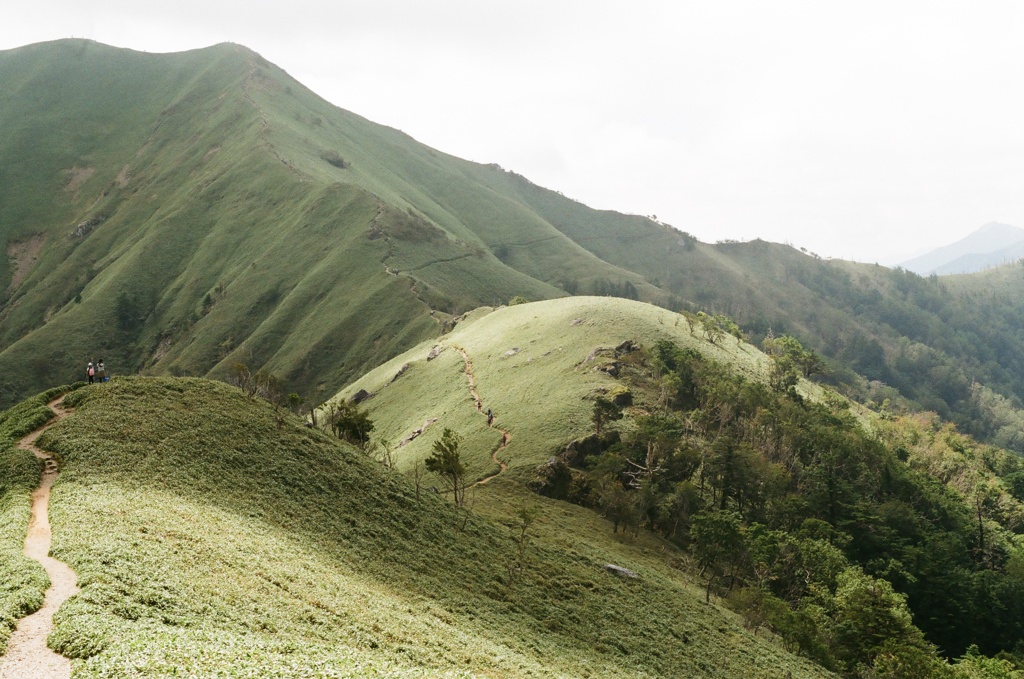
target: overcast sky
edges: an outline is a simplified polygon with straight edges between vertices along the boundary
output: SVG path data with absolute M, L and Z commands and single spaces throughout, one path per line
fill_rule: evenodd
M 178 51 L 232 41 L 254 49 L 334 104 L 405 132 L 435 148 L 478 162 L 493 162 L 594 207 L 654 216 L 706 241 L 763 239 L 790 243 L 825 256 L 882 262 L 951 242 L 992 220 L 1024 227 L 1024 2 L 866 1 L 851 2 L 731 1 L 472 0 L 178 0 L 156 3 L 133 0 L 6 0 L 0 28 L 0 50 L 63 37 L 85 37 L 112 45 L 154 52 Z

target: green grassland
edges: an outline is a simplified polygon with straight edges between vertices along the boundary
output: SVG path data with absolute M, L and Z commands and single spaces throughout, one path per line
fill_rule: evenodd
M 769 332 L 792 335 L 833 361 L 832 381 L 856 399 L 882 400 L 865 378 L 896 388 L 908 407 L 931 409 L 978 437 L 1024 451 L 1024 334 L 1020 267 L 938 280 L 876 266 L 824 260 L 784 245 L 757 242 L 708 244 L 652 219 L 590 208 L 497 166 L 467 162 L 418 143 L 407 135 L 331 105 L 255 53 L 235 44 L 167 55 L 135 53 L 81 40 L 66 40 L 0 52 L 0 156 L 18 160 L 0 167 L 0 236 L 10 257 L 0 259 L 0 403 L 8 405 L 54 384 L 78 379 L 87 360 L 103 356 L 113 372 L 225 377 L 237 361 L 278 374 L 295 391 L 318 403 L 369 369 L 443 331 L 450 318 L 482 305 L 499 306 L 518 294 L 532 301 L 590 293 L 633 298 L 676 309 L 730 314 L 757 344 Z
M 38 563 L 24 556 L 22 552 L 30 513 L 31 495 L 38 484 L 41 470 L 39 463 L 30 451 L 19 449 L 15 445 L 20 438 L 46 423 L 53 415 L 46 405 L 49 399 L 60 394 L 60 389 L 37 395 L 0 414 L 0 654 L 6 649 L 7 640 L 18 619 L 38 609 L 43 604 L 43 593 L 49 585 L 49 578 Z
M 394 358 L 342 390 L 336 398 L 343 401 L 361 393 L 360 406 L 374 422 L 370 454 L 388 450 L 398 470 L 415 480 L 445 428 L 460 433 L 468 483 L 488 478 L 487 486 L 470 487 L 467 503 L 477 512 L 500 522 L 515 514 L 524 501 L 542 508 L 547 539 L 604 550 L 617 504 L 601 498 L 610 478 L 641 504 L 646 491 L 656 497 L 632 515 L 634 538 L 623 539 L 639 553 L 622 552 L 627 565 L 668 559 L 695 574 L 692 553 L 642 535 L 641 526 L 683 545 L 690 543 L 661 514 L 682 493 L 699 491 L 706 512 L 739 509 L 751 537 L 766 528 L 797 536 L 803 521 L 825 521 L 841 532 L 847 563 L 895 586 L 929 641 L 911 629 L 911 647 L 923 649 L 916 663 L 944 676 L 970 676 L 969 661 L 948 665 L 975 642 L 991 655 L 1014 648 L 1019 605 L 1016 563 L 1020 556 L 1019 517 L 1024 508 L 1019 457 L 978 443 L 933 416 L 897 417 L 886 410 L 879 416 L 814 383 L 801 379 L 789 397 L 768 387 L 773 359 L 727 333 L 712 341 L 695 318 L 631 300 L 573 297 L 497 308 L 481 308 L 460 318 L 454 330 Z M 624 438 L 605 455 L 590 450 L 585 465 L 575 464 L 573 479 L 590 478 L 567 494 L 590 509 L 531 496 L 530 488 L 543 490 L 544 468 L 564 463 L 566 443 L 592 434 L 595 397 L 620 395 L 626 389 L 634 395 L 623 420 L 612 425 Z M 656 347 L 664 341 L 724 368 L 717 378 L 693 377 L 695 384 L 715 384 L 686 409 L 670 413 L 657 374 Z M 625 457 L 642 466 L 645 443 L 634 443 L 652 424 L 674 431 L 667 449 L 700 457 L 687 476 L 658 479 L 689 462 L 664 451 L 648 485 L 629 486 L 623 473 L 601 471 Z M 704 491 L 725 478 L 715 471 L 720 440 L 731 450 L 752 449 L 750 502 Z M 496 427 L 489 429 L 470 392 L 464 355 L 469 358 L 482 410 L 493 409 Z M 862 672 L 838 650 L 833 657 L 817 656 L 848 677 Z M 880 676 L 916 676 L 879 664 L 872 670 Z M 765 573 L 754 568 L 745 576 L 747 584 L 761 580 Z M 992 591 L 999 591 L 999 614 L 989 609 Z M 491 457 L 496 453 L 509 469 L 491 479 L 499 470 Z M 737 416 L 742 423 L 727 431 L 716 428 Z M 501 429 L 512 434 L 508 446 L 500 449 Z M 426 473 L 419 483 L 441 485 L 435 476 Z M 737 474 L 736 459 L 728 458 L 728 475 Z M 831 644 L 838 638 L 823 630 L 822 643 Z M 736 402 L 716 403 L 715 390 Z M 330 404 L 317 414 L 320 422 L 330 415 Z M 823 500 L 846 494 L 837 506 Z M 751 586 L 736 601 L 765 585 Z M 748 552 L 748 567 L 759 559 Z
M 307 395 L 338 386 L 386 358 L 439 331 L 448 315 L 520 294 L 533 299 L 563 295 L 560 289 L 497 260 L 485 240 L 513 233 L 533 240 L 559 238 L 536 268 L 567 262 L 580 269 L 615 270 L 588 252 L 560 237 L 547 223 L 463 175 L 465 163 L 417 144 L 406 136 L 329 105 L 257 55 L 233 44 L 157 58 L 83 41 L 62 41 L 2 53 L 0 119 L 18 122 L 0 126 L 0 152 L 25 161 L 4 169 L 0 237 L 15 250 L 0 276 L 8 290 L 0 321 L 0 362 L 8 366 L 0 390 L 10 402 L 32 388 L 76 378 L 88 359 L 103 356 L 116 373 L 152 372 L 224 375 L 235 361 L 278 372 Z M 47 116 L 31 116 L 32 103 L 47 108 Z M 622 271 L 640 286 L 643 278 Z
M 507 307 L 477 309 L 460 320 L 453 331 L 436 340 L 430 340 L 376 368 L 341 391 L 338 398 L 348 398 L 361 389 L 375 395 L 362 405 L 378 425 L 374 435 L 393 448 L 398 466 L 406 471 L 430 454 L 432 445 L 446 426 L 466 435 L 465 455 L 473 476 L 481 477 L 495 470 L 491 457 L 501 437 L 475 409 L 464 371 L 465 363 L 456 348 L 463 349 L 473 362 L 477 391 L 485 408 L 494 410 L 497 426 L 512 432 L 512 443 L 501 453 L 512 470 L 533 470 L 571 440 L 593 432 L 591 417 L 594 397 L 619 387 L 620 382 L 599 368 L 614 360 L 614 348 L 629 340 L 649 347 L 661 338 L 701 351 L 755 379 L 765 379 L 768 360 L 759 350 L 728 335 L 712 345 L 696 325 L 692 330 L 684 316 L 653 305 L 615 298 L 572 297 Z M 420 436 L 400 448 L 400 442 L 431 418 L 439 418 Z M 434 346 L 444 349 L 435 359 L 427 358 Z M 804 381 L 802 389 L 817 392 L 821 388 Z M 394 379 L 403 365 L 408 369 Z
M 398 467 L 393 472 L 363 453 L 225 384 L 199 379 L 133 377 L 79 389 L 65 399 L 75 412 L 47 431 L 39 444 L 59 456 L 61 471 L 51 499 L 54 556 L 75 568 L 83 591 L 60 608 L 50 645 L 75 659 L 74 676 L 159 676 L 185 673 L 207 676 L 693 676 L 830 677 L 826 670 L 786 651 L 782 640 L 730 609 L 742 604 L 706 596 L 694 551 L 640 526 L 620 533 L 594 510 L 538 495 L 527 489 L 536 469 L 570 440 L 592 432 L 592 398 L 631 387 L 636 397 L 619 426 L 626 437 L 645 416 L 656 413 L 657 384 L 645 382 L 634 359 L 662 340 L 694 351 L 754 384 L 767 379 L 771 358 L 728 334 L 711 341 L 692 319 L 655 306 L 627 300 L 575 297 L 470 312 L 439 340 L 425 342 L 366 375 L 341 393 L 342 398 L 362 388 L 375 394 L 363 403 L 377 426 L 374 439 L 392 444 Z M 869 483 L 862 498 L 843 503 L 859 516 L 842 527 L 857 534 L 851 553 L 874 549 L 884 537 L 898 548 L 888 556 L 939 578 L 923 549 L 965 538 L 951 532 L 946 540 L 928 523 L 901 537 L 917 520 L 903 496 L 922 503 L 925 518 L 974 531 L 970 510 L 974 479 L 982 479 L 992 497 L 984 520 L 991 550 L 1018 551 L 1010 526 L 1019 524 L 1021 502 L 1007 490 L 1013 459 L 926 420 L 888 419 L 873 421 L 864 460 L 876 460 L 857 474 L 890 478 L 882 490 Z M 461 350 L 472 360 L 475 389 L 513 439 L 501 452 L 509 471 L 469 491 L 468 508 L 456 508 L 431 474 L 416 480 L 415 469 L 445 426 L 462 432 L 471 480 L 491 475 L 499 436 L 473 407 Z M 24 456 L 3 461 L 21 476 L 4 492 L 6 553 L 19 549 L 27 517 L 27 492 L 39 467 Z M 12 619 L 36 606 L 46 578 L 31 561 L 5 559 L 11 585 L 0 600 Z M 831 402 L 811 430 L 866 421 L 864 412 L 825 395 L 820 386 L 801 380 L 795 403 Z M 10 441 L 47 420 L 46 393 L 3 415 Z M 941 581 L 1016 588 L 1015 566 L 974 573 L 961 564 Z M 922 656 L 951 676 L 970 676 L 970 665 Z M 433 416 L 439 419 L 406 446 L 396 444 Z M 636 581 L 608 573 L 606 563 L 634 570 Z M 914 676 L 889 664 L 880 676 Z M 907 579 L 913 598 L 929 582 Z M 795 512 L 813 498 L 786 500 Z M 536 518 L 517 541 L 525 514 Z M 615 353 L 628 340 L 643 348 Z
M 462 510 L 353 450 L 290 418 L 279 426 L 270 406 L 225 385 L 198 379 L 120 378 L 110 383 L 79 389 L 65 400 L 76 411 L 46 432 L 39 445 L 58 454 L 62 468 L 51 499 L 54 555 L 75 568 L 82 591 L 59 610 L 50 645 L 75 659 L 74 676 L 477 676 L 693 676 L 812 677 L 826 673 L 788 654 L 767 637 L 747 632 L 734 615 L 702 601 L 700 590 L 664 556 L 653 537 L 613 538 L 587 511 L 540 498 L 530 500 L 543 508 L 522 553 L 511 536 L 510 515 L 495 516 L 499 501 L 490 503 L 492 519 Z M 23 496 L 13 495 L 10 533 L 24 529 Z M 638 580 L 622 579 L 602 570 L 609 561 L 637 570 Z M 493 497 L 521 505 L 522 496 L 498 488 Z M 19 561 L 8 568 L 27 580 L 34 568 Z M 45 584 L 38 577 L 28 582 L 38 590 Z

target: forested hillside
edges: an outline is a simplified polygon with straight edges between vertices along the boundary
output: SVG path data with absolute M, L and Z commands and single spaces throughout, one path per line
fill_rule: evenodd
M 1008 672 L 1024 665 L 1019 649 L 1024 608 L 1020 532 L 1024 523 L 1024 463 L 1018 455 L 976 442 L 931 415 L 875 414 L 800 377 L 806 350 L 787 336 L 772 339 L 764 354 L 702 319 L 628 301 L 578 297 L 474 312 L 438 343 L 425 343 L 375 370 L 340 393 L 338 402 L 355 400 L 374 423 L 374 449 L 412 477 L 420 473 L 451 430 L 459 432 L 466 482 L 481 481 L 485 507 L 493 493 L 534 493 L 590 509 L 606 519 L 605 530 L 624 539 L 649 532 L 684 551 L 679 567 L 692 571 L 711 602 L 719 597 L 754 629 L 769 630 L 793 650 L 842 675 L 852 677 L 1016 676 Z M 329 406 L 320 415 L 321 422 L 349 416 Z M 996 673 L 971 674 L 976 662 Z

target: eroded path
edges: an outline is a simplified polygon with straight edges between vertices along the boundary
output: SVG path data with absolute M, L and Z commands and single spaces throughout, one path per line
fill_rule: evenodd
M 45 425 L 24 437 L 18 442 L 18 447 L 30 451 L 38 458 L 44 461 L 44 469 L 40 485 L 32 497 L 31 516 L 24 548 L 25 555 L 39 562 L 48 574 L 51 584 L 46 592 L 43 606 L 35 613 L 22 619 L 9 639 L 8 650 L 0 666 L 0 679 L 62 679 L 70 676 L 70 660 L 48 648 L 46 641 L 53 628 L 53 615 L 63 602 L 79 591 L 76 574 L 66 564 L 50 557 L 51 531 L 48 516 L 50 492 L 58 472 L 58 465 L 53 456 L 37 447 L 34 443 L 42 433 L 69 413 L 61 407 L 62 397 L 48 404 L 57 416 Z
M 476 482 L 473 486 L 486 484 L 507 470 L 507 464 L 499 458 L 498 454 L 508 446 L 512 439 L 511 432 L 498 426 L 491 421 L 488 425 L 501 433 L 501 440 L 498 446 L 492 454 L 492 461 L 499 466 L 499 471 Z M 476 388 L 472 362 L 467 352 L 463 348 L 452 345 L 462 357 L 465 365 L 464 371 L 467 377 L 469 392 L 473 399 L 475 409 L 483 415 L 484 413 L 482 401 Z

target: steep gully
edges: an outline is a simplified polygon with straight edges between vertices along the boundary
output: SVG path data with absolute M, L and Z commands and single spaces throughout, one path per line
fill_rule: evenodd
M 76 574 L 65 564 L 49 556 L 51 541 L 51 530 L 48 517 L 50 492 L 58 473 L 58 465 L 53 456 L 34 445 L 40 435 L 70 412 L 61 406 L 63 396 L 47 405 L 57 417 L 19 440 L 18 447 L 31 452 L 44 463 L 41 483 L 32 496 L 31 515 L 23 554 L 41 563 L 52 583 L 46 592 L 42 608 L 21 620 L 9 639 L 7 652 L 0 665 L 0 679 L 63 679 L 70 676 L 70 660 L 48 648 L 46 641 L 53 628 L 53 615 L 62 603 L 79 591 Z

